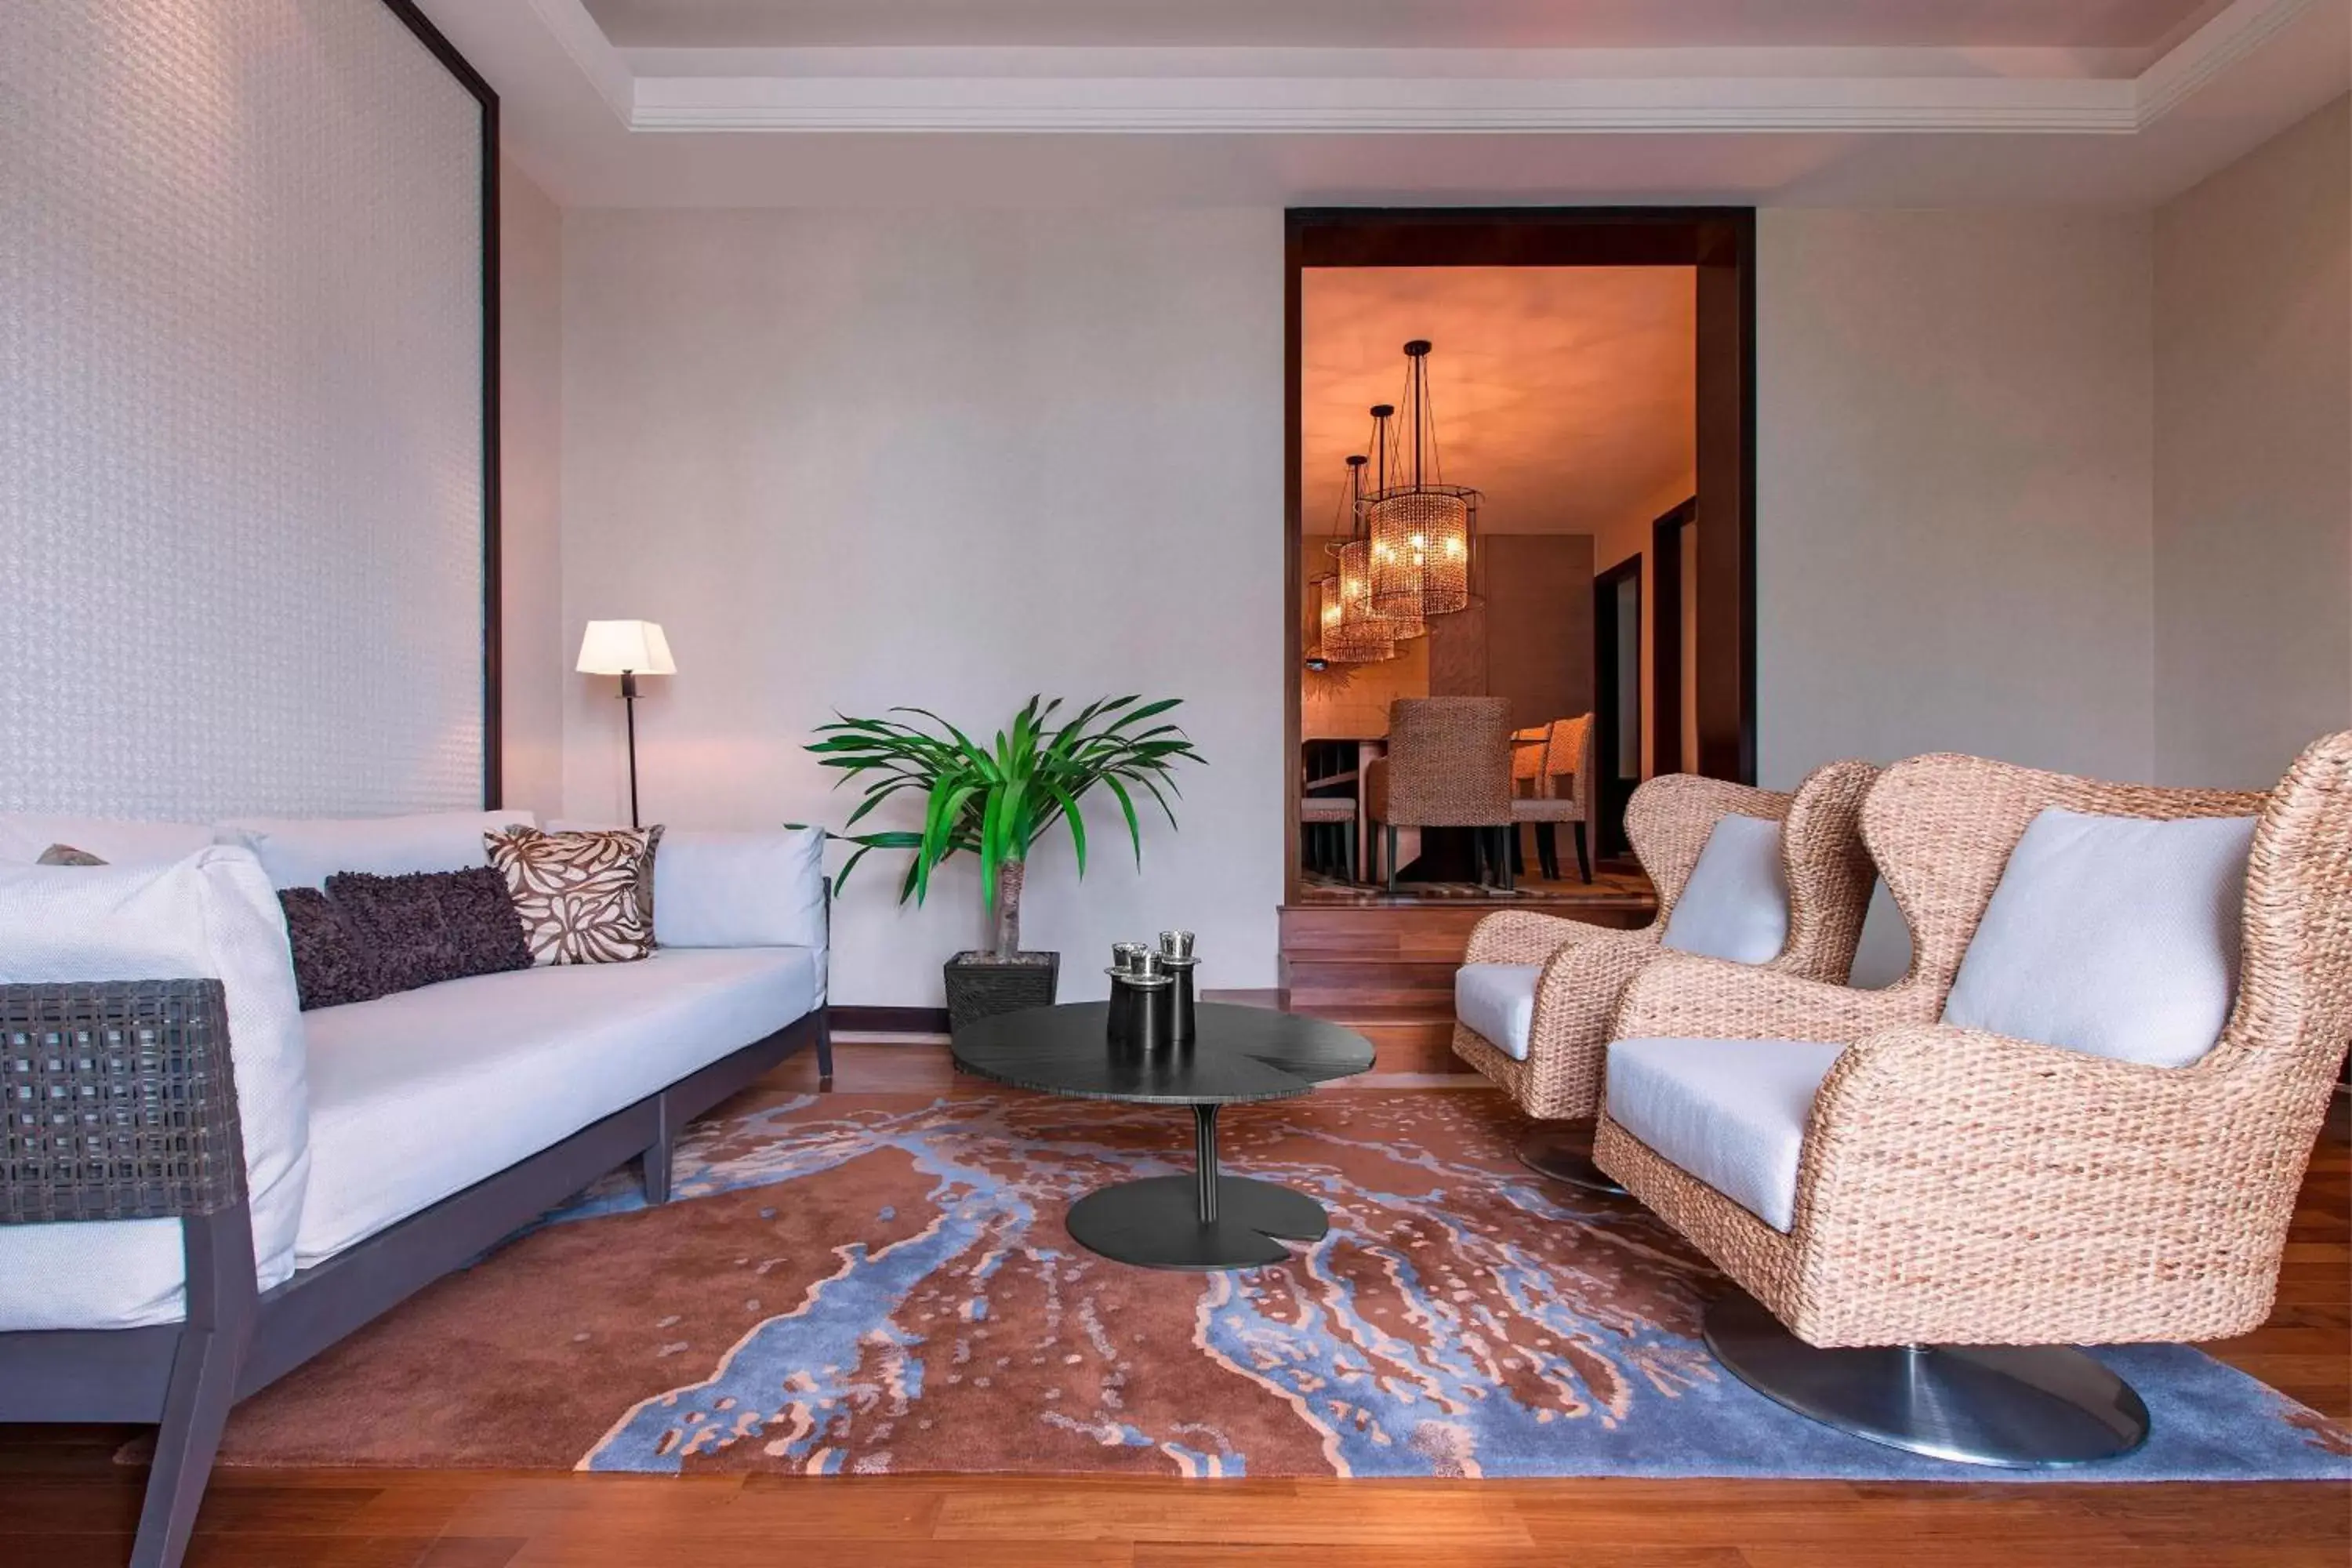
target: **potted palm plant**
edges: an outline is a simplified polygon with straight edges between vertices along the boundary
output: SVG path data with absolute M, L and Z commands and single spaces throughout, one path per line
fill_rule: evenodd
M 1058 953 L 1024 952 L 1019 940 L 1025 868 L 1032 848 L 1059 823 L 1066 824 L 1081 877 L 1085 872 L 1088 845 L 1080 803 L 1099 785 L 1118 803 L 1139 869 L 1141 847 L 1135 792 L 1142 791 L 1175 826 L 1166 792 L 1179 794 L 1171 769 L 1177 761 L 1204 762 L 1174 721 L 1153 722 L 1180 705 L 1181 698 L 1149 701 L 1131 695 L 1097 700 L 1057 726 L 1051 721 L 1064 704 L 1034 695 L 987 746 L 926 709 L 893 708 L 925 722 L 837 716 L 808 748 L 842 778 L 865 777 L 864 795 L 836 837 L 859 846 L 843 867 L 838 885 L 844 888 L 860 860 L 875 849 L 914 851 L 898 889 L 899 903 L 925 901 L 932 869 L 959 852 L 978 855 L 983 905 L 990 921 L 989 947 L 958 953 L 945 964 L 945 984 L 952 1027 L 997 1013 L 1052 1004 L 1058 983 Z M 883 804 L 908 791 L 924 798 L 923 826 L 918 828 L 849 832 Z

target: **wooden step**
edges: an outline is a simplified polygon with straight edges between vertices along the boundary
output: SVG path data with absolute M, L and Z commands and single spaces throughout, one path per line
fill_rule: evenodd
M 1279 912 L 1281 981 L 1295 1007 L 1450 1006 L 1454 978 L 1476 924 L 1498 908 L 1527 908 L 1526 904 L 1480 903 L 1461 900 L 1379 905 L 1314 903 L 1286 905 Z M 1621 930 L 1649 919 L 1653 908 L 1645 896 L 1601 899 L 1577 908 L 1575 918 Z M 1538 912 L 1566 912 L 1556 906 Z

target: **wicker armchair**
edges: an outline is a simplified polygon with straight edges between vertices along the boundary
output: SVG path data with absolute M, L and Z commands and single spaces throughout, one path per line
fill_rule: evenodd
M 1528 771 L 1535 786 L 1533 795 L 1514 795 L 1511 803 L 1515 858 L 1517 852 L 1517 829 L 1519 823 L 1534 823 L 1540 874 L 1553 880 L 1559 877 L 1556 836 L 1558 824 L 1572 824 L 1581 880 L 1592 881 L 1588 832 L 1590 788 L 1596 768 L 1596 734 L 1590 713 L 1552 721 L 1546 729 L 1543 745 L 1520 750 L 1536 753 Z M 1521 757 L 1515 757 L 1515 782 L 1520 782 Z
M 1482 864 L 1492 854 L 1507 885 L 1508 859 L 1503 837 L 1512 825 L 1511 752 L 1507 699 L 1481 697 L 1399 699 L 1391 707 L 1387 753 L 1369 763 L 1365 781 L 1367 820 L 1383 829 L 1373 843 L 1376 861 L 1384 845 L 1387 890 L 1397 891 L 1397 828 L 1450 826 L 1480 829 L 1475 839 Z
M 1943 1456 L 2015 1465 L 2125 1452 L 2146 1432 L 2145 1407 L 2105 1367 L 2074 1351 L 1952 1349 L 2219 1338 L 2252 1330 L 2268 1315 L 2293 1204 L 2352 1028 L 2352 731 L 2316 741 L 2270 795 L 2108 784 L 1958 755 L 1916 758 L 1890 768 L 1865 801 L 1863 833 L 1912 930 L 1915 952 L 1906 976 L 1883 992 L 1850 991 L 1796 975 L 1679 957 L 1650 967 L 1629 988 L 1613 1031 L 1621 1039 L 1814 1041 L 1841 1047 L 1803 1115 L 1790 1224 L 1780 1230 L 1636 1139 L 1605 1111 L 1597 1126 L 1597 1163 L 1722 1268 L 1746 1291 L 1709 1310 L 1709 1341 L 1737 1373 L 1784 1403 L 1874 1439 Z M 2013 849 L 2036 815 L 2053 805 L 2081 813 L 2161 819 L 2258 816 L 2247 864 L 2237 992 L 2220 1041 L 2187 1068 L 2152 1067 L 1938 1024 L 1948 992 Z
M 1857 830 L 1862 800 L 1879 770 L 1864 761 L 1840 761 L 1814 770 L 1791 795 L 1685 774 L 1664 775 L 1641 784 L 1627 805 L 1626 831 L 1657 892 L 1658 909 L 1653 923 L 1634 931 L 1612 930 L 1561 917 L 1514 910 L 1491 914 L 1474 928 L 1465 963 L 1540 965 L 1524 1060 L 1457 1020 L 1452 1045 L 1456 1055 L 1508 1094 L 1525 1114 L 1543 1121 L 1587 1121 L 1600 1108 L 1604 1051 L 1619 1001 L 1637 974 L 1669 952 L 1660 945 L 1675 906 L 1717 821 L 1734 814 L 1782 822 L 1781 850 L 1790 899 L 1788 940 L 1762 972 L 1839 985 L 1848 977 L 1874 878 Z M 1521 1146 L 1521 1159 L 1543 1173 L 1608 1193 L 1622 1189 L 1593 1168 L 1580 1131 L 1542 1131 Z

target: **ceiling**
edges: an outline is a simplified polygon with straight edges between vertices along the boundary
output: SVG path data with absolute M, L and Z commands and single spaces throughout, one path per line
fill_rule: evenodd
M 2220 8 L 2224 0 L 586 0 L 587 8 L 612 43 L 624 47 L 1017 46 L 1490 47 L 1666 47 L 1699 45 L 1957 47 L 2155 47 Z
M 1476 486 L 1484 494 L 1479 525 L 1487 531 L 1595 533 L 1654 517 L 1689 495 L 1694 485 L 1696 272 L 1689 268 L 1471 268 L 1309 269 L 1302 275 L 1302 522 L 1308 534 L 1332 533 L 1349 454 L 1366 451 L 1371 404 L 1402 404 L 1406 340 L 1431 341 L 1430 379 L 1445 480 Z
M 420 0 L 416 3 L 500 92 L 504 143 L 526 171 L 563 206 L 1150 207 L 1676 202 L 1766 205 L 2087 205 L 2139 209 L 2168 199 L 2340 94 L 2352 83 L 2352 0 Z

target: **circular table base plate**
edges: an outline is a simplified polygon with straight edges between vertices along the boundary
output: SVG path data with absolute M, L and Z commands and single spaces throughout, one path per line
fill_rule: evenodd
M 1717 1359 L 1749 1386 L 1802 1415 L 1870 1441 L 1950 1461 L 2006 1468 L 2038 1468 L 2084 1464 L 2119 1457 L 2138 1447 L 2149 1431 L 2149 1412 L 2131 1386 L 2094 1358 L 2070 1347 L 1948 1346 L 1824 1349 L 1802 1342 L 1752 1299 L 1737 1292 L 1708 1306 L 1705 1319 L 1706 1342 Z
M 1274 1184 L 1232 1176 L 1218 1177 L 1216 1221 L 1204 1223 L 1198 1216 L 1198 1180 L 1188 1175 L 1139 1180 L 1101 1189 L 1075 1203 L 1067 1212 L 1066 1224 L 1073 1237 L 1090 1250 L 1120 1262 L 1146 1268 L 1202 1271 L 1262 1266 L 1288 1260 L 1292 1253 L 1284 1241 L 1312 1243 L 1328 1234 L 1328 1223 L 1321 1205 L 1309 1197 Z
M 1591 1158 L 1589 1131 L 1585 1135 L 1538 1131 L 1520 1142 L 1515 1152 L 1522 1164 L 1539 1174 L 1601 1195 L 1626 1196 L 1626 1190 L 1600 1169 Z

